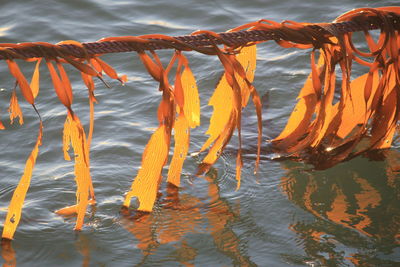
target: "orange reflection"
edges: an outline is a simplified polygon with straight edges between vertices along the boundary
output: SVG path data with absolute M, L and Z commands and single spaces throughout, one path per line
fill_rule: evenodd
M 306 253 L 310 256 L 319 260 L 321 264 L 332 265 L 341 265 L 348 260 L 356 266 L 371 266 L 365 264 L 373 262 L 380 264 L 382 260 L 376 257 L 370 258 L 367 251 L 373 247 L 378 250 L 385 246 L 385 252 L 390 254 L 392 250 L 399 245 L 400 229 L 400 185 L 399 181 L 400 159 L 399 153 L 394 151 L 387 151 L 385 162 L 368 162 L 366 167 L 365 159 L 359 159 L 355 162 L 341 165 L 326 171 L 300 171 L 295 168 L 288 168 L 287 175 L 281 179 L 281 186 L 282 190 L 292 202 L 314 215 L 318 219 L 311 222 L 299 221 L 293 222 L 289 229 L 294 231 L 302 241 Z M 345 256 L 343 252 L 336 248 L 338 243 L 354 248 L 359 248 L 360 252 Z
M 83 257 L 82 263 L 82 267 L 89 267 L 90 265 L 90 241 L 85 235 L 81 234 L 79 234 L 79 237 L 76 243 L 77 248 L 80 253 Z
M 4 260 L 4 262 L 3 267 L 15 267 L 16 265 L 16 254 L 12 246 L 11 241 L 12 240 L 2 239 L 1 242 L 1 255 Z
M 134 216 L 130 216 L 127 210 L 122 211 L 124 216 L 122 222 L 124 226 L 138 241 L 137 247 L 142 250 L 144 256 L 143 261 L 150 255 L 154 253 L 160 245 L 171 243 L 180 242 L 177 246 L 176 260 L 185 265 L 190 267 L 190 261 L 194 259 L 197 254 L 196 250 L 188 245 L 185 239 L 186 233 L 195 233 L 201 222 L 201 216 L 199 208 L 200 201 L 198 198 L 185 194 L 179 197 L 179 189 L 174 186 L 169 184 L 167 188 L 167 195 L 161 204 L 161 210 L 155 209 L 152 213 L 142 212 L 137 212 Z M 182 253 L 186 251 L 189 253 Z
M 220 198 L 218 185 L 214 182 L 218 175 L 213 168 L 204 178 L 208 183 L 208 197 L 203 201 L 196 197 L 188 194 L 182 194 L 178 188 L 169 184 L 166 190 L 166 195 L 157 207 L 152 213 L 137 212 L 132 217 L 127 209 L 123 210 L 123 216 L 122 221 L 123 225 L 130 233 L 134 235 L 138 242 L 137 247 L 142 250 L 144 256 L 142 263 L 146 261 L 146 258 L 150 255 L 155 254 L 158 248 L 163 245 L 172 244 L 176 249 L 174 253 L 175 260 L 185 266 L 194 266 L 193 262 L 198 254 L 197 249 L 190 244 L 187 235 L 193 233 L 209 235 L 213 240 L 216 247 L 220 252 L 226 255 L 241 266 L 247 266 L 252 264 L 247 256 L 243 256 L 239 246 L 240 240 L 231 228 L 231 224 L 238 219 L 239 212 L 232 209 L 227 202 Z
M 240 240 L 229 225 L 231 224 L 239 218 L 239 210 L 233 210 L 226 201 L 220 198 L 219 188 L 217 184 L 214 182 L 217 177 L 216 171 L 213 175 L 205 176 L 205 179 L 209 182 L 208 193 L 212 204 L 207 209 L 205 216 L 207 218 L 210 225 L 209 230 L 213 238 L 218 250 L 232 258 L 240 266 L 248 266 L 253 264 L 247 256 L 243 256 L 239 246 Z

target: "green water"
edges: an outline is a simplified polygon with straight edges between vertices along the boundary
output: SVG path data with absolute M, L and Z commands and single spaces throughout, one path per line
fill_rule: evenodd
M 156 110 L 161 97 L 156 84 L 147 73 L 134 53 L 107 55 L 102 57 L 120 73 L 129 75 L 129 82 L 123 87 L 112 81 L 110 90 L 96 81 L 96 96 L 99 102 L 95 109 L 95 129 L 91 152 L 91 170 L 98 204 L 87 212 L 84 229 L 78 233 L 72 231 L 76 219 L 60 217 L 53 211 L 75 202 L 75 185 L 72 162 L 64 161 L 62 151 L 62 129 L 66 114 L 65 109 L 55 96 L 48 74 L 41 77 L 41 91 L 37 105 L 44 122 L 43 142 L 26 199 L 22 219 L 11 246 L 3 246 L 0 264 L 6 265 L 7 256 L 15 255 L 16 266 L 279 266 L 400 266 L 400 152 L 396 142 L 393 149 L 346 162 L 324 171 L 314 171 L 311 166 L 300 163 L 267 160 L 274 155 L 264 155 L 258 176 L 253 175 L 256 141 L 256 119 L 251 107 L 244 111 L 244 166 L 241 189 L 235 192 L 235 145 L 230 146 L 206 176 L 194 176 L 202 155 L 189 157 L 184 166 L 181 189 L 177 192 L 162 186 L 161 195 L 152 214 L 140 217 L 120 212 L 122 202 L 140 165 L 142 151 L 157 123 Z M 160 33 L 174 36 L 188 34 L 199 29 L 223 31 L 245 23 L 263 18 L 279 21 L 286 19 L 311 22 L 332 21 L 337 15 L 356 7 L 398 5 L 398 1 L 262 1 L 258 0 L 184 1 L 76 1 L 4 1 L 0 2 L 0 42 L 44 41 L 54 43 L 64 40 L 93 41 L 104 37 Z M 264 140 L 276 136 L 283 127 L 295 101 L 297 94 L 309 72 L 309 51 L 284 49 L 271 42 L 259 46 L 255 84 L 264 101 Z M 0 115 L 7 129 L 0 132 L 0 231 L 13 192 L 22 174 L 25 162 L 35 142 L 38 124 L 36 115 L 29 105 L 21 101 L 25 122 L 23 126 L 9 125 L 7 111 L 10 94 L 14 84 L 4 63 L 0 67 Z M 192 132 L 190 152 L 199 151 L 204 139 L 212 109 L 206 104 L 223 70 L 217 59 L 193 53 L 186 53 L 197 81 L 201 97 L 202 125 Z M 84 124 L 88 125 L 87 93 L 77 73 L 69 71 L 74 90 L 74 108 Z M 165 64 L 171 55 L 171 51 L 161 51 L 160 56 Z

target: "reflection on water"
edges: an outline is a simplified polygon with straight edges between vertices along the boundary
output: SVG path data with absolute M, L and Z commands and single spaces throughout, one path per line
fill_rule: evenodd
M 89 267 L 90 265 L 90 241 L 88 237 L 83 234 L 80 234 L 78 239 L 76 243 L 77 247 L 77 249 L 83 257 L 82 262 L 82 267 Z
M 4 260 L 4 262 L 3 267 L 12 267 L 16 266 L 16 254 L 13 248 L 10 240 L 1 240 L 1 255 Z
M 391 259 L 385 260 L 380 256 L 395 254 L 395 249 L 399 247 L 400 241 L 400 183 L 398 176 L 400 169 L 400 154 L 395 151 L 385 151 L 387 159 L 384 169 L 380 169 L 379 164 L 374 162 L 369 166 L 365 159 L 358 165 L 353 164 L 356 168 L 344 170 L 342 164 L 329 171 L 323 172 L 306 172 L 288 168 L 287 175 L 281 178 L 281 188 L 290 200 L 316 217 L 314 221 L 293 221 L 290 227 L 297 235 L 307 255 L 316 260 L 324 266 L 338 266 L 351 263 L 356 266 L 396 266 L 396 262 Z M 344 251 L 343 244 L 348 248 L 352 252 Z
M 250 266 L 254 265 L 247 256 L 243 255 L 240 249 L 240 240 L 232 229 L 230 225 L 240 218 L 237 210 L 233 211 L 229 204 L 224 200 L 220 198 L 219 188 L 215 181 L 217 177 L 217 173 L 214 168 L 204 178 L 208 183 L 208 199 L 202 199 L 186 194 L 180 194 L 179 189 L 173 186 L 168 186 L 166 197 L 163 197 L 156 210 L 152 213 L 134 213 L 132 216 L 127 210 L 123 211 L 122 225 L 138 240 L 137 247 L 141 249 L 143 254 L 143 259 L 138 265 L 145 263 L 148 256 L 155 254 L 158 248 L 163 245 L 169 244 L 173 244 L 175 250 L 170 256 L 170 260 L 178 262 L 185 266 L 194 266 L 194 261 L 197 255 L 197 248 L 190 244 L 186 238 L 193 234 L 202 234 L 211 235 L 217 249 L 222 253 L 232 259 L 232 264 L 236 266 Z

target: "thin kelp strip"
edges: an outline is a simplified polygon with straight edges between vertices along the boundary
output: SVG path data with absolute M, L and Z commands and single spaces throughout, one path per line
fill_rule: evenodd
M 10 73 L 14 77 L 24 99 L 36 109 L 35 100 L 39 93 L 39 67 L 42 61 L 47 66 L 57 97 L 67 110 L 63 139 L 65 160 L 71 160 L 68 149 L 72 147 L 75 162 L 76 204 L 56 211 L 60 215 L 77 214 L 76 231 L 83 227 L 87 205 L 96 203 L 90 170 L 90 147 L 93 134 L 95 94 L 93 76 L 108 86 L 104 79 L 105 75 L 122 83 L 126 82 L 127 77 L 118 75 L 114 69 L 99 57 L 106 53 L 136 51 L 146 70 L 157 83 L 162 96 L 157 112 L 158 126 L 144 149 L 141 166 L 123 205 L 128 209 L 132 196 L 139 200 L 138 211 L 151 212 L 162 180 L 163 167 L 169 165 L 167 181 L 171 186 L 179 187 L 182 168 L 189 150 L 191 130 L 200 125 L 200 99 L 196 81 L 184 52 L 193 51 L 218 58 L 223 68 L 224 72 L 209 102 L 214 109 L 207 132 L 209 137 L 199 151 L 206 153 L 196 173 L 202 175 L 216 162 L 234 134 L 238 136 L 238 148 L 236 156 L 236 168 L 237 190 L 240 186 L 242 163 L 242 111 L 252 99 L 257 117 L 258 143 L 255 173 L 259 164 L 262 139 L 262 114 L 260 97 L 253 84 L 256 62 L 256 45 L 267 40 L 273 40 L 284 48 L 310 49 L 310 74 L 298 96 L 298 101 L 283 131 L 271 141 L 275 150 L 283 157 L 294 158 L 312 163 L 318 168 L 326 168 L 371 150 L 389 148 L 397 130 L 400 102 L 399 87 L 400 7 L 383 7 L 379 8 L 362 8 L 343 14 L 332 23 L 311 24 L 286 21 L 279 23 L 267 20 L 262 20 L 237 27 L 225 33 L 198 31 L 189 36 L 173 37 L 158 34 L 138 36 L 108 37 L 93 43 L 80 43 L 76 41 L 64 41 L 55 45 L 43 42 L 14 44 L 6 43 L 0 45 L 0 59 L 6 60 Z M 26 164 L 25 171 L 11 201 L 3 231 L 3 238 L 12 239 L 19 220 L 25 195 L 28 189 L 42 134 L 42 121 L 40 120 L 39 135 L 35 146 Z M 88 135 L 77 115 L 72 109 L 73 91 L 67 72 L 64 67 L 67 63 L 79 72 L 88 91 L 90 117 Z M 23 116 L 14 90 L 11 96 L 9 112 L 11 121 L 17 118 L 23 124 Z M 353 31 L 363 31 L 369 51 L 360 51 L 352 42 Z M 30 84 L 15 60 L 36 62 Z M 168 65 L 163 65 L 155 50 L 169 48 L 175 49 Z M 352 64 L 359 64 L 369 68 L 368 73 L 352 79 Z M 374 40 L 368 32 L 372 29 L 380 29 L 379 39 Z M 169 159 L 170 144 L 174 145 L 173 156 Z M 335 88 L 339 80 L 341 84 L 340 88 Z M 0 122 L 0 129 L 5 127 Z

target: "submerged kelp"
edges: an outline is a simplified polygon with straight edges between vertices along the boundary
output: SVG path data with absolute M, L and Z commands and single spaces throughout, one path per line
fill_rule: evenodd
M 199 151 L 208 151 L 198 169 L 198 174 L 203 174 L 216 162 L 234 134 L 238 136 L 238 148 L 236 156 L 236 170 L 237 188 L 240 187 L 242 163 L 242 111 L 247 105 L 251 96 L 257 117 L 258 145 L 255 172 L 259 163 L 262 139 L 261 100 L 253 84 L 256 62 L 256 45 L 267 40 L 273 40 L 285 48 L 311 49 L 310 58 L 310 74 L 298 96 L 298 101 L 283 131 L 271 141 L 276 152 L 283 157 L 289 157 L 313 163 L 316 168 L 326 168 L 371 150 L 389 148 L 397 130 L 399 99 L 399 22 L 400 8 L 395 7 L 357 9 L 341 15 L 332 23 L 311 24 L 286 21 L 281 23 L 265 20 L 249 23 L 221 34 L 209 31 L 198 31 L 187 37 L 173 37 L 162 35 L 129 36 L 104 38 L 92 45 L 71 41 L 60 42 L 56 45 L 45 43 L 0 44 L 0 57 L 5 60 L 25 100 L 32 105 L 40 120 L 39 133 L 35 147 L 27 161 L 24 174 L 14 193 L 3 229 L 3 238 L 12 239 L 20 218 L 23 204 L 41 142 L 43 123 L 34 102 L 39 93 L 39 67 L 43 59 L 47 67 L 57 96 L 67 111 L 63 140 L 65 160 L 70 160 L 69 149 L 71 145 L 74 154 L 76 183 L 76 204 L 56 211 L 62 215 L 77 213 L 76 230 L 82 229 L 87 205 L 96 203 L 90 170 L 90 149 L 93 132 L 95 93 L 93 76 L 104 82 L 104 74 L 124 84 L 127 76 L 119 76 L 115 70 L 100 58 L 102 54 L 118 51 L 136 51 L 149 74 L 159 85 L 162 96 L 157 113 L 159 123 L 143 152 L 142 165 L 125 198 L 124 207 L 129 208 L 132 196 L 138 199 L 140 212 L 151 212 L 162 180 L 163 166 L 169 166 L 167 182 L 179 188 L 181 170 L 188 152 L 190 143 L 190 130 L 200 125 L 200 99 L 195 77 L 184 54 L 185 51 L 194 51 L 218 58 L 222 65 L 224 72 L 209 102 L 214 110 L 207 133 L 209 137 Z M 78 116 L 72 109 L 73 91 L 68 75 L 63 67 L 68 64 L 78 70 L 88 91 L 90 114 L 89 130 L 87 135 Z M 9 112 L 11 121 L 17 118 L 23 124 L 23 118 L 15 91 L 11 96 Z M 18 66 L 16 59 L 36 62 L 30 84 Z M 365 52 L 356 48 L 352 41 L 352 31 L 363 31 L 369 51 Z M 175 48 L 168 65 L 163 65 L 155 50 L 161 48 Z M 369 68 L 368 73 L 352 79 L 352 64 L 360 64 Z M 378 28 L 382 30 L 376 42 L 368 30 Z M 169 158 L 172 142 L 174 146 L 173 156 Z M 0 129 L 5 127 L 0 121 Z

